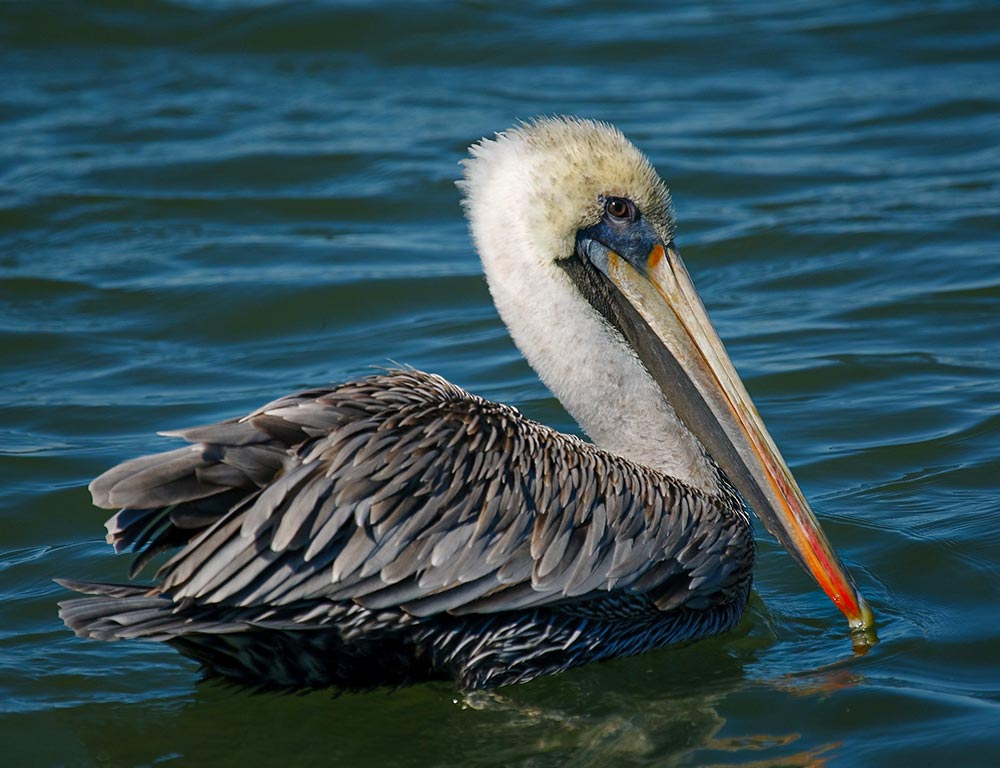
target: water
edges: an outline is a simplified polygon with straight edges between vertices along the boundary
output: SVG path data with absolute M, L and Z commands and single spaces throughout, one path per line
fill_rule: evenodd
M 0 736 L 10 765 L 256 765 L 555 766 L 994 764 L 1000 757 L 1000 460 L 1000 34 L 989 2 L 613 4 L 549 2 L 526 14 L 507 3 L 33 2 L 0 6 L 0 666 Z M 770 538 L 761 533 L 755 597 L 739 630 L 711 641 L 590 667 L 470 702 L 438 685 L 363 696 L 257 696 L 198 681 L 194 665 L 158 645 L 87 643 L 70 636 L 56 619 L 57 575 L 118 580 L 127 568 L 102 542 L 104 514 L 90 507 L 85 483 L 115 461 L 173 443 L 153 433 L 238 414 L 295 388 L 357 376 L 393 359 L 435 372 L 564 430 L 576 428 L 513 348 L 490 302 L 458 208 L 457 163 L 470 141 L 538 113 L 575 113 L 614 121 L 648 153 L 672 186 L 687 263 L 767 423 L 879 617 L 880 645 L 853 659 L 843 619 Z

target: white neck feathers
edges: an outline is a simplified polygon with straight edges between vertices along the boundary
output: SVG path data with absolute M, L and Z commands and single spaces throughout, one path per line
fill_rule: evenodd
M 557 260 L 572 256 L 577 229 L 594 223 L 599 215 L 598 194 L 624 194 L 626 184 L 635 185 L 637 175 L 648 187 L 649 164 L 618 132 L 602 124 L 580 121 L 547 120 L 507 132 L 475 146 L 465 165 L 465 204 L 470 226 L 496 307 L 520 350 L 545 383 L 598 446 L 710 492 L 717 488 L 717 475 L 696 437 L 685 427 L 624 338 L 587 301 Z M 559 151 L 537 138 L 539 133 L 560 132 Z M 608 159 L 616 154 L 620 157 L 618 169 Z M 649 190 L 628 191 L 634 198 Z M 595 177 L 595 165 L 605 178 Z M 643 161 L 637 172 L 635 157 Z

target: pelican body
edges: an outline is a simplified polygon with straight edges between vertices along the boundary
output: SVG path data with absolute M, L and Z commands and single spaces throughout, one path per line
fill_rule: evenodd
M 133 638 L 166 642 L 214 673 L 255 687 L 360 689 L 443 678 L 469 690 L 521 682 L 590 662 L 719 634 L 738 624 L 751 590 L 754 548 L 747 503 L 783 545 L 814 578 L 857 630 L 872 625 L 872 614 L 825 536 L 738 377 L 677 253 L 669 193 L 646 158 L 611 125 L 573 118 L 552 118 L 518 126 L 472 146 L 461 185 L 471 230 L 497 309 L 523 354 L 592 440 L 591 444 L 526 419 L 511 407 L 483 400 L 434 375 L 406 369 L 282 397 L 243 418 L 176 432 L 189 446 L 124 462 L 90 484 L 96 506 L 119 510 L 107 523 L 109 544 L 137 551 L 130 578 L 160 553 L 173 552 L 148 585 L 61 582 L 89 596 L 61 603 L 61 617 L 78 635 L 104 640 Z

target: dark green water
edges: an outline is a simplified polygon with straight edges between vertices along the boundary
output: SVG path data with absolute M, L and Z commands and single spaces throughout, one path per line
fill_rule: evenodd
M 902 2 L 544 3 L 528 15 L 509 3 L 32 2 L 0 4 L 0 761 L 12 765 L 398 765 L 402 766 L 995 765 L 1000 755 L 1000 15 L 990 2 Z M 504 691 L 505 701 L 465 702 L 443 685 L 361 696 L 256 696 L 199 681 L 193 664 L 157 645 L 88 643 L 72 637 L 56 619 L 57 575 L 118 580 L 128 566 L 103 543 L 103 513 L 90 507 L 85 483 L 117 460 L 172 444 L 154 432 L 238 414 L 297 387 L 354 377 L 392 359 L 432 371 L 562 429 L 576 428 L 518 355 L 492 308 L 458 208 L 457 163 L 469 142 L 537 113 L 573 113 L 612 120 L 646 150 L 673 188 L 687 264 L 775 438 L 879 616 L 881 644 L 853 659 L 844 621 L 802 572 L 762 533 L 754 600 L 740 629 L 716 640 L 591 667 Z

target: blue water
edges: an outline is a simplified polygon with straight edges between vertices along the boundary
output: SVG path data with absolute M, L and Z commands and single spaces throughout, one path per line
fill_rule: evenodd
M 906 2 L 538 3 L 529 12 L 509 3 L 65 2 L 32 1 L 0 5 L 0 720 L 4 759 L 14 765 L 388 765 L 421 766 L 992 765 L 1000 758 L 1000 132 L 1000 15 L 989 2 Z M 118 460 L 174 444 L 154 433 L 239 414 L 295 388 L 354 377 L 395 361 L 430 370 L 565 431 L 577 428 L 516 352 L 490 302 L 458 205 L 458 162 L 471 142 L 533 114 L 576 113 L 615 122 L 648 154 L 672 187 L 686 262 L 769 428 L 879 617 L 879 645 L 855 659 L 843 619 L 785 553 L 761 531 L 755 595 L 741 627 L 722 638 L 582 669 L 471 701 L 440 684 L 369 695 L 256 696 L 199 680 L 194 665 L 159 645 L 90 643 L 75 638 L 57 621 L 55 576 L 120 580 L 128 566 L 103 543 L 103 513 L 91 507 L 85 483 Z

